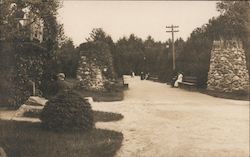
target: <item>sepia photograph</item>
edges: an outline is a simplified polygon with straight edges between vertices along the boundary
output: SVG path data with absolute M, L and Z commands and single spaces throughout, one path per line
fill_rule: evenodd
M 226 0 L 210 1 L 122 0 L 0 0 L 0 157 L 184 157 L 250 157 L 250 0 L 238 1 Z

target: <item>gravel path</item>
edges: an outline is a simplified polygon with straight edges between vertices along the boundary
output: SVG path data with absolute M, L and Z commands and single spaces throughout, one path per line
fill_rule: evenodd
M 180 89 L 172 88 L 165 84 L 148 81 L 142 81 L 137 77 L 133 78 L 125 77 L 129 83 L 129 89 L 125 93 L 125 100 L 120 102 L 93 103 L 93 109 L 104 111 L 117 112 L 124 115 L 124 119 L 116 122 L 102 123 L 96 123 L 97 127 L 121 131 L 124 135 L 123 145 L 116 155 L 118 157 L 249 157 L 249 101 L 238 101 L 216 98 L 196 92 L 191 92 Z

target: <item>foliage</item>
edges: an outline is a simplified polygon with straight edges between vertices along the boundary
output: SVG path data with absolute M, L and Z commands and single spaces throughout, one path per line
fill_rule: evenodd
M 150 36 L 144 41 L 141 38 L 137 37 L 132 33 L 129 38 L 123 38 L 117 41 L 116 45 L 116 49 L 114 57 L 115 59 L 115 64 L 116 70 L 119 75 L 120 76 L 124 74 L 130 74 L 133 70 L 137 75 L 142 72 L 151 74 L 152 75 L 158 75 L 161 81 L 168 81 L 171 76 L 173 71 L 172 54 L 172 44 L 170 40 L 165 43 L 153 41 L 155 40 Z M 181 39 L 176 40 L 175 44 L 176 50 L 176 58 L 178 59 L 182 52 L 183 46 L 185 42 Z M 166 47 L 169 46 L 169 48 Z
M 145 69 L 144 71 L 149 73 L 152 74 L 153 74 L 159 70 L 160 65 L 158 64 L 160 59 L 165 52 L 166 54 L 166 47 L 164 43 L 163 44 L 160 42 L 155 42 L 153 38 L 151 36 L 147 36 L 149 37 L 144 41 L 143 46 L 144 44 L 145 64 Z M 164 57 L 165 61 L 168 59 Z
M 66 76 L 67 77 L 76 78 L 76 72 L 78 67 L 79 57 L 80 59 L 79 53 L 80 52 L 76 50 L 71 39 L 68 39 L 63 42 L 61 47 L 58 50 L 56 55 L 57 67 L 58 71 L 63 72 Z
M 61 132 L 61 133 L 45 130 L 40 128 L 40 123 L 35 123 L 15 121 L 8 121 L 0 120 L 0 145 L 5 151 L 8 156 L 13 157 L 53 157 L 57 156 L 64 157 L 100 157 L 100 153 L 102 157 L 110 157 L 114 156 L 121 146 L 123 138 L 122 133 L 114 131 L 109 130 L 97 129 L 93 129 L 92 131 L 83 133 L 79 131 L 71 132 Z M 101 116 L 97 120 L 102 120 Z
M 1 72 L 4 76 L 6 73 L 6 77 L 1 79 L 3 81 L 7 81 L 9 86 L 14 89 L 8 91 L 8 103 L 9 103 L 15 106 L 21 105 L 26 98 L 30 95 L 32 90 L 30 81 L 34 81 L 36 83 L 36 87 L 40 89 L 45 93 L 47 92 L 48 83 L 46 82 L 51 82 L 51 76 L 55 73 L 53 68 L 55 59 L 54 55 L 57 48 L 60 37 L 62 25 L 58 24 L 56 20 L 56 16 L 57 10 L 60 5 L 60 2 L 56 0 L 48 0 L 45 2 L 40 0 L 36 1 L 30 0 L 6 0 L 0 4 L 0 33 L 1 31 L 0 38 L 1 45 L 0 53 L 3 58 L 3 64 L 8 67 L 1 69 Z M 21 11 L 25 8 L 29 8 L 29 11 L 33 13 L 35 17 L 41 19 L 44 25 L 44 38 L 41 44 L 34 41 L 30 41 L 25 31 L 27 31 L 26 28 L 22 28 L 19 21 L 20 18 L 23 18 L 24 13 Z M 5 45 L 12 45 L 12 47 L 4 46 Z M 12 53 L 5 53 L 10 52 Z
M 0 98 L 0 102 L 1 106 L 3 105 L 7 106 L 12 103 L 14 95 L 13 96 L 15 89 L 14 91 L 13 79 L 12 81 L 14 68 L 15 61 L 14 63 L 13 45 L 9 43 L 1 42 L 0 43 L 0 71 L 2 75 L 0 77 Z
M 115 92 L 120 93 L 118 92 L 123 92 L 123 87 L 124 89 L 123 85 L 124 84 L 122 84 L 118 81 L 110 81 L 105 84 L 105 88 L 107 92 Z
M 11 103 L 16 106 L 21 105 L 31 94 L 32 96 L 32 82 L 35 82 L 36 86 L 42 85 L 41 84 L 41 79 L 44 72 L 43 69 L 45 65 L 43 64 L 47 61 L 44 58 L 43 53 L 45 50 L 35 45 L 31 44 L 22 44 L 16 43 L 16 47 L 15 64 L 16 69 L 15 70 L 15 74 L 13 79 L 15 83 L 15 88 L 16 92 L 14 102 Z
M 124 90 L 123 83 L 122 78 L 121 80 L 120 78 L 115 80 L 115 84 L 113 84 L 110 86 L 107 83 L 106 85 L 110 87 L 105 87 L 107 88 L 107 91 L 93 91 L 82 89 L 84 88 L 77 89 L 78 94 L 79 94 L 83 97 L 92 97 L 94 101 L 108 102 L 115 101 L 122 101 L 124 97 L 123 88 Z M 76 84 L 79 82 L 75 79 L 71 79 L 69 80 L 66 81 L 73 83 L 71 84 Z M 109 89 L 111 90 L 108 90 Z
M 37 17 L 43 20 L 45 28 L 45 43 L 46 47 L 48 46 L 52 47 L 57 45 L 55 44 L 58 40 L 58 34 L 60 33 L 58 33 L 61 28 L 57 22 L 56 19 L 57 10 L 60 6 L 60 2 L 56 0 L 47 0 L 46 2 L 41 0 L 34 1 L 32 0 L 22 0 L 24 1 L 16 0 L 7 0 L 0 4 L 1 12 L 1 16 L 0 20 L 1 26 L 1 33 L 2 31 L 1 37 L 4 37 L 4 39 L 11 42 L 15 39 L 21 39 L 22 41 L 23 36 L 24 35 L 20 34 L 20 29 L 18 29 L 17 24 L 19 23 L 18 19 L 23 18 L 23 14 L 21 10 L 25 8 L 29 8 L 30 12 L 34 13 Z
M 207 79 L 207 74 L 209 69 L 210 61 L 210 56 L 212 45 L 213 40 L 205 33 L 204 29 L 200 28 L 197 28 L 197 29 L 193 31 L 190 37 L 187 41 L 184 46 L 183 52 L 180 57 L 178 63 L 178 65 L 182 71 L 183 71 L 184 75 L 195 76 L 198 78 L 198 82 L 199 86 L 203 86 L 206 83 Z
M 117 41 L 116 46 L 116 48 L 114 56 L 115 64 L 115 68 L 119 76 L 120 76 L 123 74 L 130 74 L 132 70 L 133 71 L 136 73 L 140 73 L 141 72 L 144 65 L 144 48 L 142 39 L 141 39 L 137 37 L 133 34 L 132 33 L 128 39 L 125 38 L 125 37 Z
M 56 130 L 81 130 L 86 131 L 93 128 L 93 112 L 89 103 L 80 96 L 77 94 L 73 92 L 63 92 L 61 93 L 60 93 L 55 97 L 48 101 L 43 110 L 40 117 L 43 126 L 49 129 Z
M 246 37 L 247 33 L 246 27 L 250 26 L 249 25 L 249 13 L 250 5 L 249 1 L 222 1 L 217 3 L 217 10 L 220 11 L 221 15 L 219 20 L 224 27 L 224 32 L 223 30 L 219 30 L 221 31 L 217 33 L 221 34 L 224 38 L 234 38 L 236 37 L 241 39 Z
M 103 41 L 97 40 L 98 41 L 93 41 L 81 44 L 78 49 L 78 52 L 79 50 L 81 56 L 86 56 L 90 61 L 94 62 L 96 66 L 100 67 L 101 70 L 103 74 L 107 79 L 111 79 L 115 78 L 115 75 L 113 63 L 113 58 L 110 49 L 109 45 Z M 105 69 L 107 70 L 104 70 Z
M 118 113 L 107 112 L 99 111 L 94 111 L 94 121 L 97 122 L 107 122 L 114 121 L 118 121 L 124 118 L 122 114 Z
M 101 28 L 95 28 L 91 31 L 90 36 L 90 37 L 86 39 L 89 42 L 95 42 L 97 41 L 106 43 L 108 45 L 110 52 L 112 56 L 113 57 L 114 57 L 115 49 L 115 42 L 114 44 L 113 40 L 110 35 L 109 35 Z
M 230 29 L 231 27 L 231 31 L 225 32 L 225 34 L 232 34 L 234 35 L 243 41 L 243 44 L 245 51 L 247 59 L 247 65 L 249 73 L 249 77 L 250 75 L 250 26 L 249 28 L 250 22 L 250 2 L 248 1 L 222 1 L 217 4 L 217 9 L 222 13 L 221 17 L 225 18 L 227 21 L 228 22 L 223 24 L 226 26 L 224 27 L 229 26 Z
M 249 27 L 249 19 L 250 3 L 246 1 L 222 1 L 217 3 L 217 8 L 221 13 L 220 17 L 210 19 L 208 23 L 199 28 L 196 28 L 191 34 L 184 46 L 183 52 L 179 59 L 178 65 L 185 75 L 192 75 L 198 77 L 198 82 L 200 87 L 205 87 L 207 80 L 207 75 L 209 68 L 210 60 L 210 56 L 212 45 L 213 40 L 228 39 L 239 39 L 243 41 L 243 44 L 247 58 L 247 63 L 249 68 L 250 49 L 249 38 L 250 40 Z

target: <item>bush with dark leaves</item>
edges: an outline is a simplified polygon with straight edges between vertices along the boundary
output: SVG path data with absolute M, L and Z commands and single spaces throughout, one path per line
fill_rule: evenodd
M 93 112 L 90 104 L 84 99 L 76 93 L 71 91 L 66 91 L 68 92 L 62 92 L 47 102 L 40 116 L 40 118 L 42 122 L 42 126 L 43 126 L 48 129 L 59 131 L 68 130 L 81 130 L 86 131 L 92 128 L 93 126 Z

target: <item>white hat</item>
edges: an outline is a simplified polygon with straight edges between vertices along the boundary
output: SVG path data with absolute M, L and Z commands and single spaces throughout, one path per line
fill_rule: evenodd
M 57 77 L 60 77 L 65 78 L 65 74 L 63 73 L 59 73 L 58 72 Z

